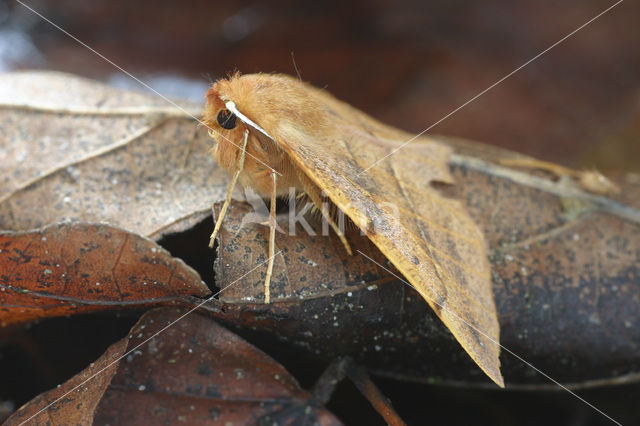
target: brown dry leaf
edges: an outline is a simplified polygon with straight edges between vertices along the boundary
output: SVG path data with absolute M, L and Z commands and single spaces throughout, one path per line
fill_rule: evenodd
M 127 340 L 123 339 L 109 347 L 102 356 L 81 372 L 77 374 L 64 383 L 57 387 L 41 394 L 17 410 L 2 425 L 21 425 L 25 423 L 32 425 L 85 425 L 92 424 L 95 410 L 100 400 L 116 371 L 117 364 L 112 365 L 126 350 Z M 42 410 L 42 408 L 62 397 L 61 402 L 47 409 Z
M 28 403 L 15 413 L 5 424 L 14 425 L 28 419 L 44 406 L 70 391 L 63 399 L 33 419 L 36 424 L 86 423 L 107 424 L 250 424 L 263 422 L 267 424 L 305 424 L 338 425 L 340 421 L 314 401 L 309 393 L 301 389 L 296 381 L 281 365 L 242 339 L 205 317 L 195 313 L 189 314 L 143 345 L 136 347 L 188 311 L 174 308 L 164 308 L 147 312 L 132 329 L 128 337 L 111 346 L 101 358 L 57 389 L 47 392 Z M 129 351 L 133 351 L 109 369 L 75 390 L 75 386 Z
M 19 72 L 0 75 L 0 223 L 0 229 L 15 230 L 31 229 L 68 219 L 90 222 L 103 221 L 157 239 L 163 234 L 185 229 L 210 213 L 211 203 L 224 197 L 228 178 L 212 160 L 209 151 L 211 144 L 205 129 L 197 128 L 197 122 L 159 97 L 118 90 L 96 82 L 56 72 Z M 198 118 L 201 106 L 180 102 L 181 107 Z
M 41 230 L 20 232 L 0 232 L 0 326 L 45 318 L 135 306 L 147 306 L 162 303 L 187 303 L 186 295 L 203 297 L 211 293 L 196 272 L 149 239 L 103 224 L 60 224 L 46 227 Z
M 484 233 L 489 246 L 493 287 L 501 329 L 501 343 L 561 382 L 581 386 L 630 380 L 640 373 L 640 196 L 640 180 L 634 175 L 616 181 L 623 190 L 613 198 L 588 193 L 575 181 L 558 181 L 499 165 L 498 159 L 517 154 L 476 143 L 441 137 L 437 138 L 455 149 L 450 161 L 455 184 L 441 187 L 445 195 L 462 201 Z M 340 241 L 333 234 L 310 236 L 298 222 L 295 236 L 278 233 L 275 242 L 283 254 L 276 259 L 272 284 L 273 304 L 266 306 L 261 303 L 263 272 L 261 268 L 219 295 L 225 315 L 215 313 L 227 321 L 271 333 L 328 359 L 338 355 L 350 355 L 379 374 L 424 381 L 479 383 L 485 380 L 446 330 L 426 308 L 418 294 L 372 262 L 345 255 Z M 245 203 L 233 203 L 220 236 L 220 247 L 215 270 L 217 278 L 230 282 L 242 276 L 248 268 L 266 259 L 268 227 L 245 221 L 254 210 Z M 502 369 L 509 386 L 549 384 L 547 380 L 510 355 L 502 356 Z M 395 270 L 365 237 L 352 230 L 348 236 L 352 246 L 391 270 Z M 286 216 L 278 220 L 281 229 L 289 229 Z M 307 217 L 317 233 L 321 224 Z

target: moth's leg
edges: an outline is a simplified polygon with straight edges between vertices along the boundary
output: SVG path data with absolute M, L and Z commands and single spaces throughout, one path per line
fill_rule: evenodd
M 336 224 L 326 206 L 322 201 L 322 194 L 319 188 L 311 182 L 309 178 L 303 173 L 298 170 L 298 176 L 299 180 L 303 185 L 306 193 L 318 209 L 340 239 L 349 255 L 353 254 L 352 250 L 344 234 L 337 224 Z
M 265 299 L 265 303 L 270 303 L 270 282 L 274 265 L 276 218 L 276 171 L 271 171 L 272 181 L 272 188 L 270 200 L 269 230 L 269 236 L 268 253 L 269 257 L 264 285 Z
M 240 155 L 236 171 L 233 177 L 227 192 L 226 197 L 221 210 L 218 220 L 217 220 L 213 231 L 210 237 L 210 241 L 209 246 L 211 249 L 214 246 L 215 238 L 221 226 L 224 217 L 230 203 L 232 192 L 234 188 L 238 178 L 243 169 L 246 149 L 248 138 L 249 132 L 245 130 L 243 141 L 242 150 L 240 151 Z

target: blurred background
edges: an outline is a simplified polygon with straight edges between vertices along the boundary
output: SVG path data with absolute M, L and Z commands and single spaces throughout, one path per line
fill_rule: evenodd
M 55 1 L 27 0 L 27 4 L 163 94 L 201 100 L 208 84 L 232 71 L 297 73 L 307 80 L 385 122 L 418 133 L 616 2 L 612 0 L 568 0 L 563 2 L 534 0 L 469 2 L 460 0 L 414 1 L 250 1 L 216 2 L 201 0 L 188 1 L 62 0 Z M 434 128 L 430 132 L 472 138 L 571 166 L 629 170 L 640 170 L 640 3 L 627 0 Z M 14 0 L 0 2 L 0 70 L 35 68 L 61 70 L 109 82 L 120 87 L 145 89 L 102 59 Z
M 321 87 L 384 122 L 411 132 L 420 132 L 609 7 L 615 0 L 517 1 L 408 0 L 382 1 L 236 1 L 232 2 L 123 0 L 24 0 L 32 8 L 165 95 L 200 101 L 211 82 L 233 71 L 299 73 L 302 79 Z M 461 136 L 578 168 L 640 172 L 640 2 L 626 1 L 432 129 L 429 133 Z M 611 423 L 566 392 L 507 392 L 445 388 L 381 381 L 382 389 L 411 424 L 532 424 L 593 425 Z M 143 87 L 19 3 L 0 0 L 0 71 L 39 69 L 64 71 L 106 82 L 117 87 L 145 91 Z M 579 393 L 612 416 L 633 424 L 640 420 L 636 402 L 640 392 L 638 385 Z M 351 424 L 363 423 L 368 406 L 352 386 L 344 385 L 331 408 Z M 45 353 L 60 345 L 58 337 L 47 343 L 44 336 L 60 336 L 49 327 L 71 327 L 67 319 L 39 324 Z M 113 318 L 104 323 L 91 319 L 108 342 L 116 341 Z M 60 381 L 84 367 L 60 358 Z M 71 331 L 65 336 L 71 346 L 84 334 Z M 11 396 L 18 406 L 35 395 Z M 85 356 L 94 360 L 104 348 Z M 120 327 L 127 332 L 129 321 Z

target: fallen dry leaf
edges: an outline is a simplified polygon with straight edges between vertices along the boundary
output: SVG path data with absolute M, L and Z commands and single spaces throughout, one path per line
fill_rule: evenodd
M 158 335 L 153 335 L 189 311 L 183 309 L 162 308 L 147 312 L 131 330 L 128 337 L 111 346 L 102 357 L 86 369 L 59 387 L 39 396 L 21 408 L 8 419 L 5 425 L 15 425 L 29 419 L 48 404 L 65 395 L 60 401 L 30 420 L 38 424 L 86 423 L 107 424 L 255 424 L 305 424 L 338 425 L 340 421 L 313 400 L 309 393 L 301 389 L 295 379 L 280 365 L 261 351 L 209 319 L 196 313 L 189 314 Z M 83 383 L 94 374 L 129 351 L 132 352 L 95 378 Z M 73 388 L 82 383 L 78 389 Z
M 499 165 L 496 160 L 517 154 L 479 144 L 439 137 L 454 148 L 452 163 L 453 185 L 439 185 L 445 195 L 462 201 L 483 231 L 490 247 L 493 287 L 501 328 L 501 343 L 558 380 L 578 386 L 613 382 L 640 373 L 640 244 L 640 214 L 639 181 L 620 179 L 621 193 L 611 198 L 584 191 L 576 181 L 558 181 Z M 224 314 L 213 313 L 229 322 L 263 330 L 326 358 L 348 354 L 382 375 L 424 381 L 476 383 L 486 381 L 458 347 L 449 333 L 422 304 L 419 295 L 368 259 L 345 256 L 340 242 L 333 234 L 311 236 L 298 224 L 295 237 L 278 233 L 276 250 L 284 251 L 275 260 L 271 305 L 260 304 L 263 276 L 260 268 L 220 294 Z M 215 276 L 224 282 L 234 281 L 266 258 L 267 228 L 257 223 L 242 222 L 253 210 L 246 203 L 233 203 L 222 229 Z M 548 384 L 547 380 L 507 353 L 501 359 L 507 385 Z M 370 242 L 353 231 L 348 236 L 353 246 L 390 270 L 395 271 Z M 280 228 L 288 229 L 286 217 L 281 219 Z M 321 225 L 309 219 L 317 232 Z
M 51 317 L 114 309 L 155 305 L 161 303 L 186 303 L 186 296 L 206 296 L 210 291 L 194 270 L 149 239 L 104 224 L 60 224 L 33 231 L 0 233 L 0 322 L 2 326 Z
M 83 371 L 77 374 L 61 385 L 39 395 L 17 410 L 5 421 L 2 425 L 21 425 L 25 423 L 33 425 L 50 425 L 71 424 L 82 425 L 91 424 L 93 419 L 95 410 L 100 400 L 116 371 L 117 364 L 112 365 L 126 350 L 128 340 L 124 339 L 109 347 L 102 356 L 90 365 Z M 61 402 L 47 409 L 42 409 L 61 397 Z M 92 376 L 96 377 L 87 381 Z
M 0 230 L 27 230 L 70 219 L 88 222 L 103 221 L 157 239 L 163 234 L 185 229 L 210 213 L 211 202 L 224 198 L 228 179 L 211 158 L 209 151 L 212 144 L 204 128 L 198 128 L 195 120 L 159 97 L 118 90 L 96 82 L 56 72 L 17 72 L 0 75 L 0 175 Z M 180 102 L 181 107 L 198 118 L 201 106 Z

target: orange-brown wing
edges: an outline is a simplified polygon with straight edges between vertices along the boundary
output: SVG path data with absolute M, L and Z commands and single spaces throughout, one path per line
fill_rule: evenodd
M 449 167 L 450 148 L 426 138 L 414 141 L 365 171 L 367 167 L 384 157 L 411 136 L 384 125 L 318 90 L 314 95 L 331 117 L 332 126 L 312 138 L 291 120 L 282 120 L 275 129 L 267 129 L 302 171 L 346 214 L 358 225 L 426 300 L 468 353 L 487 375 L 500 386 L 504 386 L 499 363 L 499 327 L 490 278 L 487 248 L 481 231 L 469 216 L 460 202 L 442 196 L 430 183 L 434 181 L 451 182 Z

